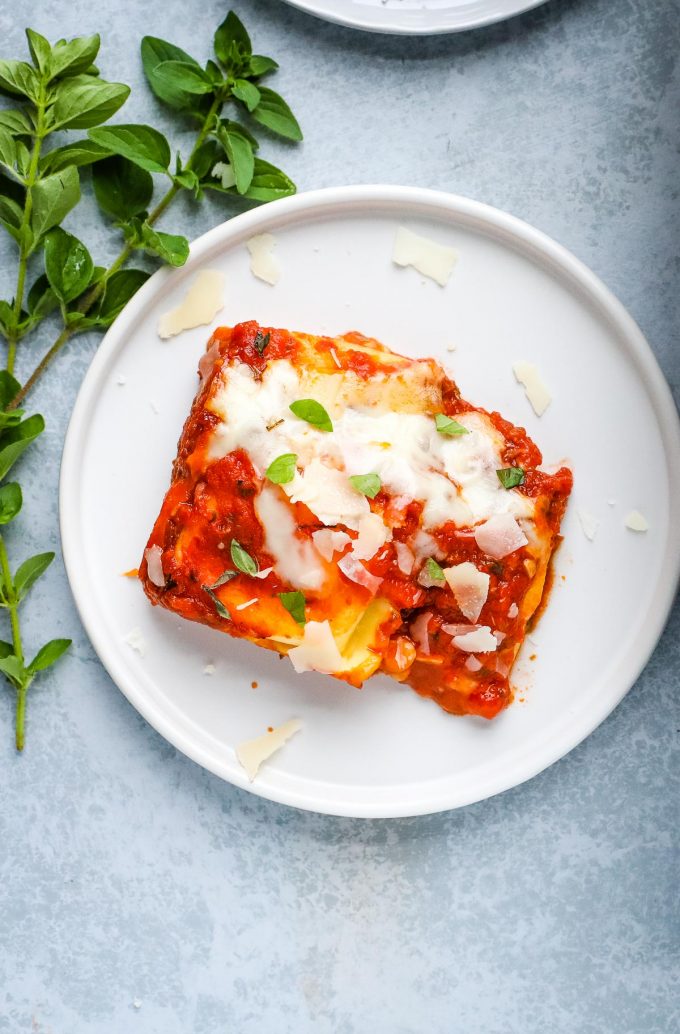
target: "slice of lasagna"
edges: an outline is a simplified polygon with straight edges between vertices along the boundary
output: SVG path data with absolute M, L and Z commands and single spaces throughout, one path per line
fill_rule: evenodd
M 494 717 L 511 699 L 510 672 L 528 625 L 540 604 L 573 477 L 566 467 L 549 474 L 538 469 L 542 455 L 523 430 L 463 400 L 457 387 L 435 360 L 405 358 L 355 332 L 333 339 L 247 324 L 216 330 L 200 363 L 201 385 L 181 437 L 170 486 L 145 551 L 139 573 L 149 599 L 180 615 L 287 655 L 297 672 L 320 671 L 358 686 L 376 671 L 385 672 L 437 701 L 446 711 Z

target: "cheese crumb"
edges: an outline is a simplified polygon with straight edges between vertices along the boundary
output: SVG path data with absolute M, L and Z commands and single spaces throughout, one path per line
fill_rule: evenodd
M 136 997 L 133 1000 L 132 1004 L 135 1009 L 138 1010 L 141 1008 L 142 1004 L 142 1000 Z
M 206 269 L 198 273 L 179 306 L 161 315 L 158 325 L 158 335 L 163 339 L 167 339 L 189 329 L 210 324 L 218 313 L 224 306 L 224 275 L 221 271 Z
M 625 521 L 625 525 L 627 528 L 636 532 L 646 532 L 649 527 L 648 521 L 643 514 L 636 510 L 633 510 L 627 514 Z
M 280 270 L 272 252 L 277 241 L 272 234 L 264 233 L 250 238 L 246 243 L 250 256 L 250 270 L 255 277 L 273 286 L 280 280 Z
M 212 662 L 208 662 L 203 669 L 203 674 L 207 676 L 211 676 L 215 673 L 216 669 L 216 665 Z
M 158 405 L 154 400 L 150 400 L 149 405 L 150 403 L 150 408 L 151 408 L 154 415 L 159 415 L 160 411 Z
M 118 386 L 124 386 L 127 382 L 125 376 L 121 374 L 122 375 L 119 375 L 116 382 Z
M 582 509 L 577 509 L 577 515 L 585 537 L 590 541 L 594 541 L 600 523 L 599 520 L 587 511 Z
M 236 754 L 240 763 L 245 770 L 250 781 L 254 780 L 261 765 L 286 743 L 292 736 L 302 728 L 302 722 L 298 719 L 290 719 L 279 727 L 273 728 L 265 734 L 252 740 L 244 741 L 236 747 Z
M 141 631 L 138 627 L 135 627 L 126 635 L 124 640 L 129 646 L 143 657 L 146 653 L 146 643 Z
M 411 266 L 423 275 L 433 280 L 443 287 L 448 283 L 458 255 L 453 248 L 439 244 L 429 239 L 422 237 L 403 227 L 398 227 L 393 250 L 392 259 L 395 264 L 402 267 Z
M 256 597 L 249 600 L 238 605 L 236 605 L 234 609 L 239 611 L 245 609 L 258 602 L 258 598 Z
M 514 363 L 512 368 L 516 380 L 524 386 L 525 394 L 537 416 L 541 416 L 546 410 L 552 399 L 549 391 L 543 381 L 536 366 L 526 361 L 522 360 Z

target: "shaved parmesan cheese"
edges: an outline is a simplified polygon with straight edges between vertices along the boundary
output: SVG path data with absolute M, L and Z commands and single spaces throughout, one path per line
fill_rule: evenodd
M 352 541 L 350 536 L 346 533 L 341 531 L 335 531 L 327 528 L 323 528 L 313 532 L 312 539 L 317 550 L 324 559 L 331 562 L 335 553 L 340 552 L 344 549 L 346 545 Z
M 487 599 L 490 581 L 490 576 L 478 570 L 475 565 L 467 561 L 444 569 L 444 575 L 449 586 L 463 615 L 472 622 L 476 622 Z
M 302 502 L 313 512 L 324 525 L 335 525 L 341 523 L 358 530 L 360 519 L 371 510 L 366 497 L 356 492 L 349 482 L 346 474 L 335 468 L 326 466 L 318 459 L 314 458 L 306 467 L 303 474 L 297 473 L 291 483 L 281 486 L 288 495 L 292 503 Z
M 593 541 L 595 537 L 600 524 L 599 520 L 587 511 L 582 509 L 577 509 L 577 515 L 585 536 L 589 541 Z
M 338 562 L 338 567 L 348 579 L 362 586 L 374 595 L 382 582 L 382 578 L 377 577 L 371 574 L 357 558 L 351 552 L 342 557 Z
M 442 625 L 442 630 L 451 636 L 465 635 L 466 634 L 475 631 L 482 626 L 471 624 L 456 624 L 448 623 Z
M 264 579 L 273 571 L 273 567 L 268 567 L 249 576 L 258 579 Z M 225 548 L 223 544 L 220 544 L 221 548 Z
M 519 609 L 516 603 L 512 603 L 508 610 L 508 618 L 513 619 L 517 617 L 519 613 Z
M 339 360 L 335 349 L 331 347 L 329 351 L 332 358 L 335 364 L 339 368 L 343 368 Z
M 273 286 L 277 283 L 280 277 L 280 269 L 272 253 L 276 241 L 273 235 L 268 233 L 263 233 L 250 238 L 246 243 L 250 256 L 250 270 L 254 276 Z
M 137 652 L 143 657 L 146 653 L 146 643 L 140 629 L 135 626 L 125 637 L 125 641 L 133 650 Z
M 552 398 L 538 371 L 536 366 L 526 361 L 521 360 L 513 363 L 513 372 L 517 381 L 524 386 L 526 396 L 537 416 L 541 416 L 545 411 L 550 403 Z
M 638 532 L 646 532 L 649 527 L 648 521 L 643 514 L 636 510 L 633 510 L 626 515 L 625 522 L 625 526 L 631 530 Z
M 493 634 L 499 647 L 503 641 L 506 637 L 506 633 L 502 631 L 498 630 L 493 630 Z
M 161 547 L 157 545 L 153 545 L 146 550 L 144 555 L 147 563 L 147 571 L 149 579 L 154 585 L 161 588 L 165 587 L 165 578 L 162 565 L 162 551 Z
M 303 638 L 300 644 L 289 650 L 288 655 L 297 673 L 312 670 L 328 674 L 340 673 L 347 669 L 347 662 L 341 655 L 331 629 L 329 621 L 320 622 L 310 621 L 305 624 Z
M 234 610 L 240 611 L 245 609 L 258 602 L 259 598 L 255 597 L 247 601 L 235 606 Z
M 207 676 L 211 676 L 215 673 L 216 669 L 216 665 L 211 662 L 204 666 L 203 670 L 203 674 Z
M 402 267 L 411 266 L 423 275 L 433 280 L 443 287 L 447 285 L 458 256 L 453 248 L 439 244 L 429 239 L 422 237 L 403 227 L 398 227 L 393 250 L 392 259 L 395 264 Z
M 481 662 L 472 654 L 465 660 L 465 668 L 471 672 L 475 672 L 479 671 L 482 667 Z
M 360 518 L 358 528 L 358 537 L 355 541 L 351 552 L 358 560 L 367 560 L 372 558 L 391 536 L 391 532 L 384 524 L 379 514 L 370 513 Z
M 410 626 L 410 632 L 413 639 L 423 655 L 429 656 L 431 651 L 428 629 L 429 622 L 432 617 L 432 612 L 426 611 L 418 616 L 418 617 Z
M 459 649 L 466 652 L 475 652 L 484 653 L 496 651 L 498 645 L 496 639 L 488 626 L 483 626 L 464 635 L 455 636 L 452 641 L 455 646 Z
M 524 534 L 513 516 L 509 514 L 497 514 L 475 528 L 474 537 L 479 547 L 489 556 L 495 559 L 501 559 L 528 543 L 528 539 Z
M 236 754 L 240 763 L 247 773 L 249 780 L 253 781 L 261 765 L 286 743 L 294 734 L 302 728 L 302 722 L 297 719 L 292 719 L 261 736 L 251 740 L 243 742 L 236 747 Z
M 408 575 L 412 572 L 415 562 L 415 557 L 409 546 L 401 542 L 394 542 L 397 559 L 397 565 L 399 569 L 404 575 Z
M 211 323 L 217 314 L 224 306 L 224 276 L 221 271 L 205 269 L 199 272 L 180 305 L 160 316 L 158 327 L 158 335 L 163 339 L 167 339 L 186 330 Z

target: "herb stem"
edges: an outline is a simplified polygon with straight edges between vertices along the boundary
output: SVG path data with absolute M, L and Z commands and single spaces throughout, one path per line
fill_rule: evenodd
M 7 607 L 9 614 L 14 651 L 14 655 L 22 666 L 24 662 L 23 650 L 18 611 L 18 603 L 15 593 L 4 538 L 0 534 L 0 568 L 6 591 Z M 15 686 L 17 695 L 16 704 L 15 734 L 16 750 L 23 751 L 25 736 L 25 717 L 27 684 Z
M 41 359 L 17 394 L 8 405 L 7 409 L 15 409 L 20 405 L 71 337 L 79 332 L 79 328 L 65 325 L 51 346 Z M 79 312 L 86 314 L 101 296 L 110 277 L 121 269 L 135 250 L 127 243 L 100 281 L 84 296 L 79 306 Z M 213 120 L 224 103 L 224 98 L 216 97 L 206 115 L 184 169 L 191 170 L 197 153 L 209 134 Z M 174 182 L 149 214 L 146 221 L 153 226 L 174 200 L 182 188 Z M 8 367 L 11 371 L 8 358 Z
M 9 373 L 13 373 L 15 364 L 17 345 L 20 338 L 19 327 L 23 305 L 28 259 L 31 253 L 31 247 L 27 244 L 33 205 L 32 189 L 37 179 L 38 167 L 44 135 L 44 119 L 46 103 L 45 84 L 41 80 L 39 96 L 36 102 L 37 114 L 35 134 L 29 168 L 25 180 L 26 193 L 22 220 L 19 232 L 19 256 L 17 280 L 12 315 L 12 322 L 8 329 L 7 341 L 8 345 L 6 368 Z

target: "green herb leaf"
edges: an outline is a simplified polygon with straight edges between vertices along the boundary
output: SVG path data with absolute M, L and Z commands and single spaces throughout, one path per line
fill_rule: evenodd
M 180 48 L 159 38 L 145 36 L 141 44 L 141 53 L 143 68 L 151 89 L 158 98 L 177 110 L 190 110 L 195 102 L 195 97 L 180 88 L 176 81 L 166 75 L 159 76 L 157 72 L 159 65 L 174 61 L 200 69 L 200 65 L 193 58 Z
M 94 191 L 99 207 L 107 214 L 119 221 L 123 222 L 134 216 L 146 211 L 153 194 L 153 179 L 149 173 L 125 158 L 115 156 L 95 163 L 92 171 Z
M 435 423 L 437 431 L 442 434 L 448 436 L 456 436 L 469 433 L 468 429 L 454 419 L 438 412 L 435 416 Z
M 34 69 L 26 62 L 11 60 L 0 60 L 0 94 L 15 96 L 26 97 L 35 102 L 38 98 L 40 87 L 39 79 Z
M 210 586 L 206 588 L 213 590 L 227 583 L 237 576 L 237 572 L 229 569 L 224 571 L 222 575 Z
M 235 176 L 236 188 L 239 194 L 245 194 L 250 186 L 254 175 L 254 157 L 252 143 L 247 132 L 236 123 L 224 120 L 219 126 L 217 132 L 218 139 L 224 148 Z
M 248 71 L 251 76 L 258 77 L 275 70 L 279 67 L 278 63 L 271 58 L 260 55 L 252 55 L 249 62 Z
M 327 412 L 323 406 L 315 400 L 311 399 L 302 399 L 291 404 L 289 408 L 296 416 L 321 430 L 329 432 L 333 431 L 333 426 L 330 418 Z
M 274 91 L 265 87 L 259 87 L 260 99 L 256 109 L 252 111 L 253 119 L 284 138 L 296 141 L 303 140 L 303 135 L 300 127 L 288 104 Z
M 41 319 L 59 307 L 59 300 L 49 283 L 47 276 L 42 273 L 35 281 L 28 292 L 27 299 L 27 304 L 28 310 L 31 315 Z
M 236 568 L 244 574 L 252 576 L 256 574 L 259 570 L 259 566 L 256 559 L 250 556 L 236 540 L 232 539 L 230 548 L 231 558 Z
M 39 414 L 35 414 L 17 425 L 4 430 L 0 439 L 0 479 L 4 478 L 25 450 L 44 430 L 44 420 Z
M 179 61 L 166 61 L 159 64 L 155 69 L 155 80 L 168 90 L 173 89 L 185 95 L 200 96 L 214 92 L 215 87 L 209 75 L 200 66 Z
M 225 19 L 215 32 L 214 41 L 214 47 L 216 55 L 229 74 L 234 76 L 240 73 L 247 65 L 252 52 L 252 46 L 249 35 L 240 20 L 233 11 L 230 11 Z
M 0 640 L 0 658 L 3 658 L 14 655 L 14 648 L 12 644 L 5 641 Z
M 55 294 L 65 304 L 76 299 L 88 287 L 94 268 L 93 261 L 85 245 L 75 237 L 59 227 L 55 227 L 45 237 L 44 244 L 46 276 Z
M 50 129 L 87 129 L 105 122 L 123 105 L 130 93 L 130 88 L 125 84 L 107 82 L 87 75 L 81 75 L 60 81 L 56 91 L 56 100 L 51 110 Z
M 257 330 L 253 343 L 254 347 L 260 356 L 263 354 L 269 343 L 271 336 L 270 332 L 263 334 L 261 330 Z
M 20 147 L 24 153 L 27 153 L 26 148 L 20 141 L 15 139 L 7 129 L 0 127 L 0 164 L 14 176 L 20 177 L 24 175 L 24 160 L 20 160 L 19 155 Z
M 305 611 L 306 601 L 303 593 L 299 591 L 291 591 L 277 594 L 281 602 L 284 607 L 298 624 L 302 626 L 306 625 L 306 616 Z
M 32 675 L 38 672 L 46 669 L 55 663 L 66 651 L 70 646 L 73 640 L 67 639 L 55 639 L 44 645 L 29 664 L 26 670 Z
M 378 474 L 374 473 L 370 473 L 363 475 L 350 476 L 349 480 L 356 491 L 372 499 L 376 496 L 382 487 L 381 480 Z
M 428 583 L 435 583 L 438 585 L 444 585 L 446 581 L 444 572 L 440 566 L 434 558 L 428 558 L 425 563 L 417 580 L 422 584 L 422 580 Z
M 79 37 L 69 41 L 62 40 L 55 44 L 52 50 L 49 68 L 51 78 L 56 79 L 66 76 L 75 76 L 81 73 L 90 72 L 90 67 L 96 58 L 100 45 L 100 35 L 96 35 Z
M 33 131 L 32 124 L 27 116 L 23 111 L 11 109 L 0 110 L 0 126 L 7 130 L 14 136 L 20 136 L 31 135 Z
M 124 269 L 118 271 L 108 278 L 105 289 L 97 314 L 97 325 L 106 327 L 111 325 L 127 303 L 149 277 L 149 272 L 136 269 Z
M 497 476 L 503 488 L 510 489 L 521 485 L 525 479 L 525 471 L 519 467 L 511 467 L 496 470 Z
M 281 455 L 272 461 L 265 473 L 265 477 L 274 484 L 285 484 L 289 483 L 294 479 L 296 470 L 297 454 L 289 453 Z
M 23 666 L 16 656 L 12 655 L 8 655 L 0 660 L 0 669 L 12 682 L 16 686 L 20 686 L 24 684 L 26 677 L 26 672 Z
M 6 370 L 0 370 L 0 409 L 4 410 L 11 401 L 21 389 L 20 383 Z
M 6 524 L 13 520 L 21 510 L 22 504 L 22 492 L 20 486 L 16 483 L 9 483 L 0 487 L 0 524 Z
M 39 166 L 40 171 L 43 175 L 57 172 L 69 166 L 83 166 L 90 165 L 111 155 L 111 151 L 89 140 L 81 140 L 54 149 L 46 153 L 40 161 Z
M 233 95 L 245 105 L 248 111 L 252 113 L 259 104 L 261 97 L 260 89 L 252 83 L 243 79 L 236 79 L 232 88 Z
M 39 71 L 44 74 L 48 70 L 51 54 L 51 47 L 47 39 L 33 29 L 27 28 L 25 31 L 27 37 L 29 49 L 34 64 Z
M 253 178 L 249 187 L 244 196 L 247 199 L 260 202 L 264 202 L 295 194 L 296 186 L 286 174 L 271 164 L 256 157 L 255 161 Z
M 128 124 L 124 125 L 107 126 L 91 129 L 88 134 L 91 140 L 108 151 L 126 158 L 147 171 L 160 173 L 167 172 L 171 159 L 170 147 L 166 138 L 157 130 L 147 125 Z
M 20 565 L 14 577 L 14 586 L 15 592 L 19 600 L 23 599 L 33 585 L 47 569 L 53 561 L 55 555 L 53 551 L 33 556 Z
M 204 585 L 202 587 L 212 600 L 219 616 L 226 620 L 230 620 L 231 616 L 228 610 L 210 587 Z
M 185 263 L 189 255 L 189 243 L 185 237 L 154 230 L 148 223 L 144 222 L 137 229 L 134 237 L 128 238 L 134 246 L 150 254 L 156 255 L 168 264 L 176 267 L 181 266 Z
M 33 208 L 31 214 L 31 229 L 36 243 L 53 227 L 59 224 L 78 202 L 80 198 L 80 186 L 77 168 L 70 167 L 38 181 L 32 189 Z

